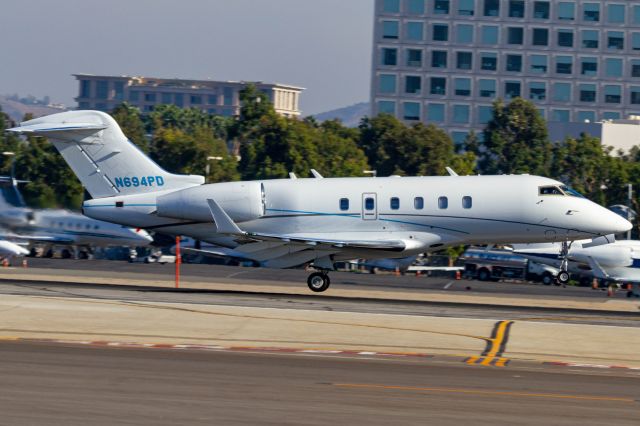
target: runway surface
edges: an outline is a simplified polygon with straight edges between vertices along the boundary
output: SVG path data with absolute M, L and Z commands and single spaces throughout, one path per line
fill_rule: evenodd
M 638 425 L 640 378 L 637 374 L 615 371 L 575 371 L 550 367 L 501 369 L 404 359 L 358 359 L 326 356 L 254 354 L 219 352 L 185 352 L 164 350 L 87 348 L 22 343 L 2 342 L 0 346 L 0 424 L 86 425 L 137 424 L 170 425 L 182 424 L 267 425 L 388 424 L 487 425 L 507 424 L 512 425 Z

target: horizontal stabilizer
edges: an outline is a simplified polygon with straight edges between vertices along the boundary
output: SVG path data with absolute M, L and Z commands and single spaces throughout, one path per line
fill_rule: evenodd
M 51 133 L 86 131 L 96 132 L 107 128 L 107 126 L 103 124 L 91 123 L 82 123 L 50 122 L 46 122 L 37 124 L 21 126 L 9 129 L 7 131 L 23 134 L 29 134 L 46 136 Z

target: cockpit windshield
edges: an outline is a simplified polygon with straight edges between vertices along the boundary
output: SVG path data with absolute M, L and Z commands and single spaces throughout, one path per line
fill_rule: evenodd
M 566 194 L 566 195 L 575 197 L 584 198 L 586 198 L 584 196 L 577 191 L 565 185 L 564 185 L 559 188 Z
M 565 196 L 569 196 L 583 198 L 585 197 L 575 190 L 565 185 L 558 186 L 554 185 L 545 186 L 539 187 L 539 195 L 548 195 Z

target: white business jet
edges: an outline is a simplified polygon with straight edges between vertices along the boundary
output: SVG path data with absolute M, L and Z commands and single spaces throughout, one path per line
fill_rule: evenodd
M 627 293 L 629 297 L 633 296 L 640 297 L 640 241 L 634 240 L 622 240 L 602 245 L 595 245 L 591 239 L 581 241 L 574 241 L 569 248 L 566 258 L 572 271 L 587 272 L 597 278 L 622 284 L 632 284 L 632 289 Z M 561 267 L 562 260 L 558 256 L 559 243 L 550 243 L 548 244 L 517 244 L 513 246 L 513 251 L 518 254 L 536 262 L 556 267 Z
M 163 170 L 129 141 L 113 118 L 104 113 L 95 111 L 73 111 L 48 116 L 25 122 L 10 131 L 48 137 L 63 156 L 93 198 L 84 202 L 84 213 L 94 218 L 176 235 L 184 235 L 225 247 L 229 254 L 252 259 L 267 267 L 284 268 L 309 265 L 319 270 L 308 277 L 308 285 L 312 291 L 325 291 L 330 285 L 328 272 L 338 260 L 404 257 L 462 244 L 535 242 L 589 239 L 626 231 L 632 225 L 616 214 L 586 199 L 557 181 L 541 177 L 524 175 L 361 178 L 337 178 L 283 179 L 205 184 L 202 176 L 172 174 Z

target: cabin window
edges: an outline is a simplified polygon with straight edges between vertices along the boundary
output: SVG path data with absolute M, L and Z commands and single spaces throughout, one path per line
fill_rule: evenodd
M 424 207 L 424 199 L 421 197 L 415 197 L 414 200 L 414 208 L 417 210 L 422 210 Z
M 439 196 L 438 203 L 439 209 L 447 209 L 448 207 L 448 198 L 444 196 L 440 197 Z
M 471 209 L 472 207 L 472 197 L 470 196 L 464 196 L 462 199 L 462 205 L 464 209 Z
M 124 202 L 122 201 L 116 201 L 115 206 L 115 207 L 119 208 L 124 207 Z
M 393 210 L 398 210 L 400 206 L 400 202 L 399 198 L 395 197 L 392 197 L 390 200 L 390 208 Z
M 539 195 L 556 195 L 563 196 L 565 195 L 562 191 L 558 186 L 543 186 L 539 188 Z
M 373 198 L 368 197 L 368 198 L 365 199 L 365 209 L 371 211 L 369 210 L 374 210 L 375 206 L 375 203 Z
M 347 198 L 341 198 L 340 201 L 339 206 L 340 204 L 340 210 L 344 211 L 349 210 L 349 199 Z

